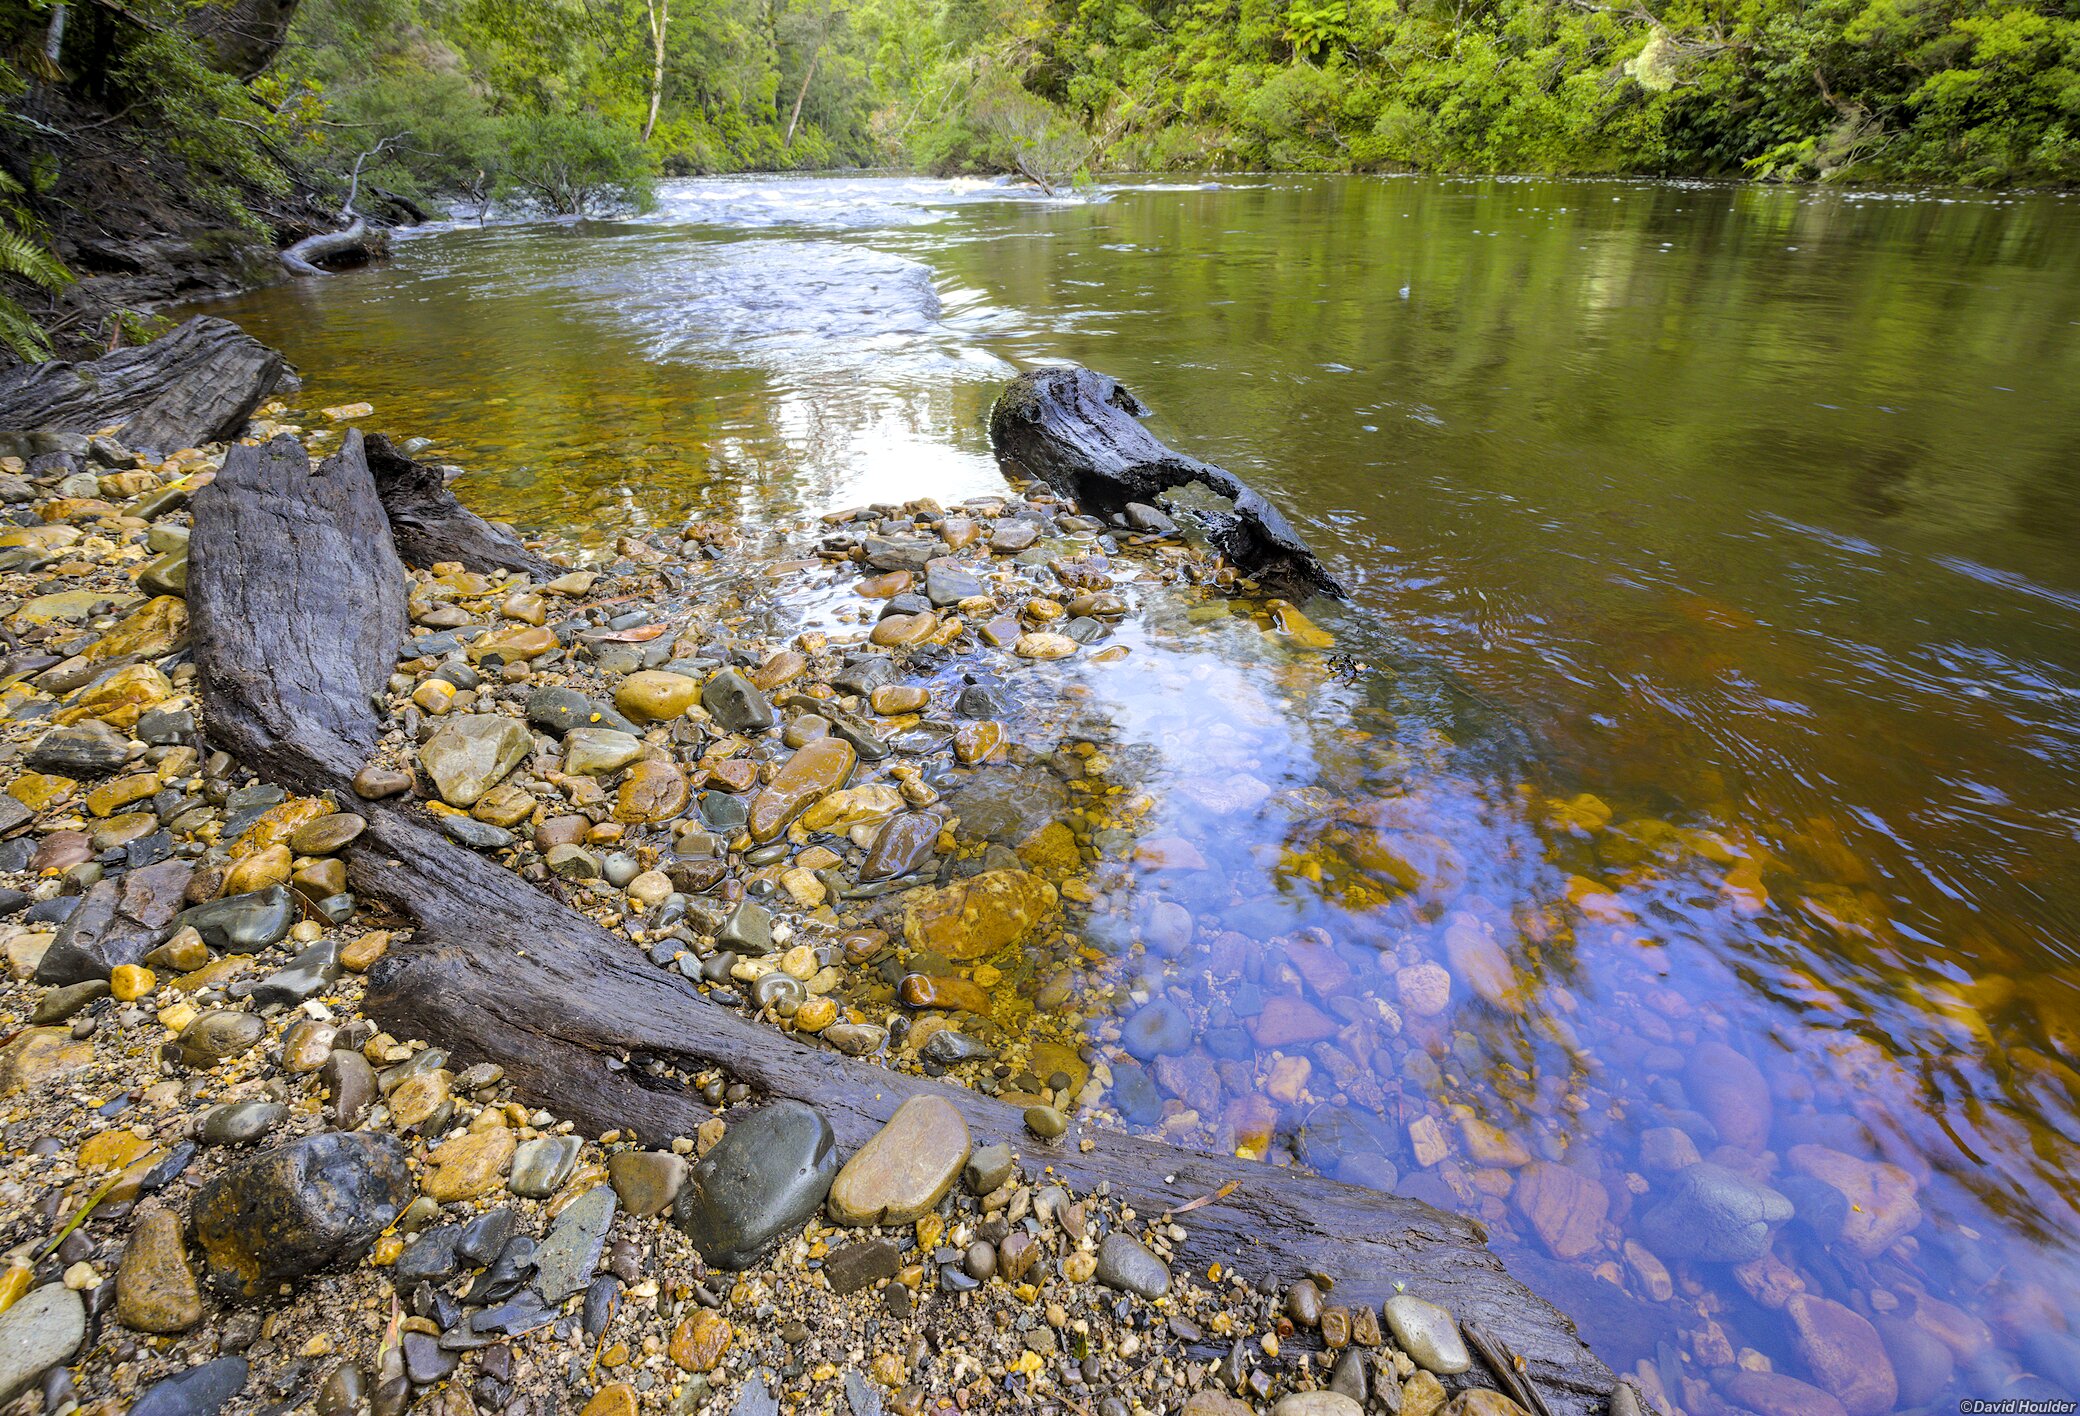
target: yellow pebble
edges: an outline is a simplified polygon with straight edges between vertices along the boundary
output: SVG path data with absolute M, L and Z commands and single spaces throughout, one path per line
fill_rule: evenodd
M 156 988 L 156 976 L 150 968 L 138 965 L 125 964 L 116 966 L 112 971 L 110 982 L 112 996 L 119 1001 L 125 1002 L 134 1001 L 150 994 Z

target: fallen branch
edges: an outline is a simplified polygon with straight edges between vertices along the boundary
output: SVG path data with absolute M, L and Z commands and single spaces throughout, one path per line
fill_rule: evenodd
M 1173 1260 L 1177 1272 L 1204 1273 L 1214 1262 L 1270 1288 L 1315 1271 L 1336 1276 L 1339 1301 L 1377 1304 L 1403 1287 L 1479 1319 L 1523 1358 L 1555 1416 L 1583 1416 L 1600 1409 L 1614 1379 L 1559 1313 L 1508 1275 L 1473 1223 L 1418 1202 L 1229 1157 L 1189 1155 L 1159 1141 L 1077 1125 L 1057 1143 L 1033 1142 L 1016 1107 L 960 1087 L 891 1071 L 801 1042 L 709 1002 L 687 981 L 496 863 L 437 834 L 407 805 L 365 803 L 369 828 L 349 852 L 352 889 L 413 919 L 413 937 L 370 971 L 366 1008 L 396 1035 L 437 1039 L 460 1059 L 498 1062 L 523 1098 L 552 1108 L 587 1132 L 621 1128 L 656 1146 L 693 1133 L 714 1113 L 680 1076 L 716 1068 L 767 1097 L 796 1097 L 818 1108 L 845 1150 L 861 1146 L 909 1096 L 938 1094 L 960 1110 L 980 1143 L 1009 1138 L 1056 1179 L 1085 1192 L 1102 1184 L 1142 1214 L 1185 1213 L 1198 1196 L 1226 1191 L 1224 1201 L 1197 1213 Z M 189 586 L 195 656 L 210 739 L 268 777 L 301 793 L 344 793 L 379 732 L 372 698 L 390 672 L 405 624 L 401 566 L 382 527 L 384 512 L 359 437 L 313 471 L 293 440 L 232 449 L 216 479 L 196 497 Z M 1449 1382 L 1491 1386 L 1495 1378 L 1477 1370 Z
M 369 231 L 366 219 L 357 216 L 345 230 L 310 236 L 279 252 L 281 262 L 296 274 L 307 276 L 326 276 L 332 274 L 317 262 L 364 250 Z

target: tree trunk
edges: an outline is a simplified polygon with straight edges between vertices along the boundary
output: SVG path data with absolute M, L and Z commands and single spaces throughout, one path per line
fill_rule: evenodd
M 798 124 L 805 98 L 817 66 L 820 61 L 821 38 L 812 54 L 810 62 L 794 103 L 787 129 L 783 141 L 783 150 L 789 149 Z
M 1153 437 L 1137 420 L 1149 411 L 1113 378 L 1082 368 L 1051 366 L 1016 378 L 991 408 L 990 433 L 995 454 L 1007 470 L 1037 478 L 1077 500 L 1087 510 L 1116 514 L 1132 502 L 1154 505 L 1165 491 L 1196 482 L 1232 503 L 1232 511 L 1196 514 L 1211 541 L 1236 567 L 1272 593 L 1301 601 L 1316 593 L 1345 598 L 1341 585 L 1271 503 L 1227 470 L 1180 454 Z
M 670 1075 L 717 1067 L 767 1097 L 797 1097 L 822 1111 L 846 1150 L 862 1145 L 906 1098 L 930 1092 L 957 1106 L 980 1141 L 1012 1139 L 1029 1159 L 1080 1191 L 1108 1182 L 1117 1198 L 1152 1218 L 1230 1186 L 1216 1201 L 1187 1213 L 1177 1268 L 1201 1273 L 1214 1261 L 1272 1289 L 1317 1271 L 1336 1278 L 1338 1301 L 1375 1304 L 1403 1289 L 1441 1302 L 1485 1329 L 1534 1387 L 1555 1416 L 1586 1416 L 1601 1409 L 1614 1380 L 1564 1317 L 1508 1275 L 1472 1222 L 1412 1200 L 1227 1157 L 1189 1155 L 1157 1141 L 1076 1125 L 1057 1143 L 1032 1140 L 1016 1107 L 955 1086 L 885 1070 L 802 1042 L 710 1003 L 686 980 L 493 862 L 436 834 L 409 805 L 361 803 L 370 827 L 348 853 L 353 889 L 410 917 L 414 935 L 372 970 L 366 1007 L 391 1032 L 437 1040 L 463 1060 L 500 1063 L 524 1099 L 551 1107 L 586 1131 L 626 1128 L 654 1146 L 691 1133 L 712 1114 L 692 1088 Z M 362 440 L 352 432 L 338 452 L 314 470 L 293 439 L 233 449 L 215 480 L 195 496 L 189 589 L 193 647 L 210 740 L 267 777 L 303 794 L 342 794 L 379 735 L 376 705 L 406 629 L 403 575 Z M 1478 1367 L 1451 1385 L 1493 1385 L 1495 1373 Z M 1314 1347 L 1313 1335 L 1301 1335 L 1288 1351 Z
M 641 134 L 641 141 L 647 144 L 651 137 L 659 114 L 665 66 L 665 46 L 668 21 L 669 0 L 644 0 L 653 41 L 653 67 L 650 90 L 648 112 Z

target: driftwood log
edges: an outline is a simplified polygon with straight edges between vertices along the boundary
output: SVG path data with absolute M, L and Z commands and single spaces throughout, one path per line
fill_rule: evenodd
M 502 569 L 551 578 L 562 569 L 528 550 L 514 535 L 467 510 L 447 488 L 445 476 L 439 467 L 413 460 L 380 434 L 367 438 L 365 454 L 399 554 L 409 564 L 423 568 L 445 560 L 459 561 L 476 570 Z
M 1196 483 L 1230 502 L 1232 510 L 1197 513 L 1210 542 L 1247 576 L 1275 594 L 1300 601 L 1318 593 L 1344 598 L 1344 589 L 1269 500 L 1223 468 L 1188 457 L 1159 441 L 1137 421 L 1150 411 L 1114 378 L 1079 367 L 1048 367 L 1020 375 L 1001 394 L 990 411 L 990 436 L 996 455 L 1005 468 L 1045 482 L 1089 510 L 1113 515 L 1133 503 L 1158 506 L 1165 492 Z
M 255 409 L 282 383 L 288 368 L 282 356 L 223 319 L 198 316 L 151 343 L 121 350 L 89 362 L 51 362 L 24 366 L 0 378 L 0 430 L 45 430 L 88 435 L 113 426 L 117 439 L 130 447 L 169 451 L 235 438 Z
M 386 239 L 381 231 L 371 227 L 363 217 L 355 216 L 349 226 L 338 231 L 320 233 L 300 240 L 279 252 L 279 259 L 292 273 L 302 276 L 324 276 L 332 274 L 320 262 L 346 260 L 351 264 L 365 261 L 382 248 Z
M 692 1132 L 713 1113 L 690 1088 L 649 1070 L 656 1061 L 683 1072 L 718 1067 L 764 1096 L 800 1098 L 826 1115 L 843 1149 L 862 1145 L 908 1096 L 943 1095 L 964 1114 L 979 1144 L 1002 1137 L 1079 1191 L 1104 1183 L 1143 1215 L 1156 1216 L 1233 1184 L 1230 1194 L 1187 1215 L 1178 1268 L 1202 1273 L 1214 1261 L 1270 1288 L 1316 1271 L 1336 1277 L 1338 1301 L 1377 1304 L 1401 1288 L 1448 1305 L 1523 1359 L 1522 1372 L 1555 1416 L 1602 1412 L 1615 1380 L 1566 1319 L 1506 1273 L 1476 1224 L 1419 1202 L 1228 1157 L 1193 1155 L 1154 1140 L 1076 1126 L 1057 1143 L 1031 1140 L 1015 1107 L 960 1087 L 894 1072 L 811 1046 L 709 1002 L 687 981 L 497 864 L 434 833 L 409 805 L 361 803 L 370 827 L 350 851 L 350 880 L 355 891 L 411 917 L 414 935 L 372 970 L 366 1006 L 393 1033 L 436 1039 L 463 1060 L 500 1063 L 524 1099 L 552 1108 L 584 1130 L 627 1129 L 654 1145 Z M 392 669 L 405 623 L 398 562 L 361 441 L 353 436 L 315 471 L 293 441 L 233 449 L 215 481 L 195 496 L 189 589 L 195 655 L 210 738 L 285 787 L 353 800 L 347 788 L 380 730 L 372 698 Z M 1479 1366 L 1451 1384 L 1495 1385 L 1495 1375 Z

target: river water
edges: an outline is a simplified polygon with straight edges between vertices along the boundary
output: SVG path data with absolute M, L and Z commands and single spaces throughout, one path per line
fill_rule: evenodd
M 1001 488 L 982 430 L 993 393 L 1017 369 L 1064 358 L 1112 372 L 1155 409 L 1158 433 L 1270 493 L 1353 591 L 1350 603 L 1309 608 L 1345 661 L 1200 610 L 1133 639 L 1137 668 L 1099 692 L 1114 755 L 1142 762 L 1140 839 L 1189 844 L 1206 868 L 1138 879 L 1104 897 L 1139 922 L 1158 895 L 1197 912 L 1195 944 L 1090 964 L 1090 994 L 1127 1013 L 1168 989 L 1207 1024 L 1188 1056 L 1151 1067 L 1180 1138 L 1306 1162 L 1480 1214 L 1503 1254 L 1670 1408 L 1820 1411 L 1955 1410 L 1960 1398 L 2080 1394 L 2080 1219 L 2073 1180 L 2080 1093 L 2080 201 L 2050 197 L 1932 197 L 1625 182 L 1273 178 L 1113 185 L 1057 200 L 983 183 L 848 178 L 669 182 L 658 213 L 632 222 L 457 227 L 402 241 L 386 266 L 214 304 L 303 367 L 311 406 L 370 399 L 376 426 L 432 437 L 480 510 L 597 539 L 709 515 L 779 523 L 840 506 Z M 1267 1001 L 1295 996 L 1341 1030 L 1321 1041 L 1266 1032 Z M 1428 1014 L 1433 960 L 1450 974 L 1450 1003 Z M 1745 1234 L 1727 1216 L 1745 1203 L 1769 1221 Z

